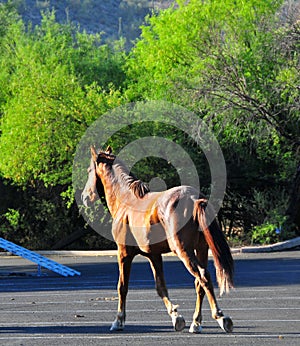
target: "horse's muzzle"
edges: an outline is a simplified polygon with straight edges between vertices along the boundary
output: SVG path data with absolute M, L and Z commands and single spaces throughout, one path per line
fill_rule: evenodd
M 89 204 L 90 200 L 89 195 L 84 192 L 81 194 L 81 200 L 84 206 L 87 207 L 88 207 L 90 203 Z
M 97 197 L 96 193 L 92 192 L 93 191 L 88 192 L 84 190 L 81 195 L 81 200 L 84 206 L 86 207 L 90 207 L 97 198 Z

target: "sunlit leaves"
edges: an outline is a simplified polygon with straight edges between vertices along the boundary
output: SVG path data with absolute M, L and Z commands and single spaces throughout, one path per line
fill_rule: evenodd
M 71 182 L 71 170 L 73 157 L 76 146 L 84 132 L 91 122 L 104 113 L 108 109 L 120 104 L 121 96 L 118 90 L 121 86 L 124 78 L 122 70 L 122 62 L 124 58 L 122 51 L 114 52 L 112 47 L 100 44 L 100 36 L 81 33 L 71 25 L 61 25 L 56 22 L 54 12 L 43 16 L 42 25 L 26 30 L 21 21 L 9 24 L 0 43 L 0 64 L 2 68 L 0 74 L 0 104 L 2 115 L 0 146 L 1 155 L 0 162 L 0 171 L 3 176 L 21 185 L 33 184 L 40 179 L 47 185 L 67 184 Z

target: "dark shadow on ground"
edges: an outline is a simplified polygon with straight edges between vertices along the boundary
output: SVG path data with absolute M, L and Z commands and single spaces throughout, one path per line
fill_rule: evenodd
M 81 272 L 82 276 L 65 278 L 48 271 L 47 276 L 43 277 L 31 276 L 0 276 L 0 291 L 5 292 L 26 291 L 69 290 L 110 289 L 116 290 L 118 275 L 118 269 L 115 257 L 104 260 L 99 257 L 99 262 L 79 263 L 79 259 L 75 264 L 70 262 L 71 267 Z M 300 284 L 300 251 L 298 256 L 293 257 L 277 256 L 271 259 L 269 254 L 265 259 L 261 254 L 258 258 L 253 257 L 249 259 L 235 257 L 235 287 L 247 287 L 272 286 Z M 174 257 L 164 259 L 164 268 L 167 284 L 169 288 L 192 288 L 194 285 L 194 280 L 181 262 Z M 130 284 L 130 289 L 150 288 L 154 288 L 153 276 L 148 262 L 139 260 L 133 263 Z M 216 285 L 214 264 L 210 259 L 208 268 Z M 6 272 L 10 269 L 17 272 L 17 268 L 10 268 L 4 267 Z
M 110 326 L 108 325 L 74 326 L 48 326 L 26 327 L 0 327 L 0 333 L 7 333 L 12 336 L 21 334 L 25 336 L 28 335 L 55 335 L 57 334 L 66 336 L 67 335 L 94 335 L 121 336 L 126 338 L 126 335 L 134 334 L 136 335 L 155 334 L 169 334 L 174 336 L 175 333 L 171 324 L 159 325 L 154 326 L 152 325 L 146 325 L 128 324 L 123 331 L 113 332 L 109 331 Z M 255 326 L 249 327 L 235 326 L 233 334 L 240 335 L 253 335 L 253 331 L 256 327 Z M 217 325 L 214 326 L 206 324 L 202 334 L 208 335 L 225 334 Z M 256 337 L 261 335 L 264 339 L 269 338 L 275 339 L 272 335 L 267 335 L 263 332 L 255 332 Z M 299 334 L 296 330 L 295 332 L 284 332 L 284 335 L 292 337 Z M 188 327 L 187 325 L 181 333 L 186 333 L 188 337 L 193 335 L 188 332 Z M 196 337 L 202 337 L 198 335 L 192 334 Z

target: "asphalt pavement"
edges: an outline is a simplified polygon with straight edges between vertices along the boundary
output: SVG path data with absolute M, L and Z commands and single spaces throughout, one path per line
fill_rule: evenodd
M 260 346 L 269 345 L 300 345 L 300 251 L 288 251 L 286 252 L 247 254 L 235 254 L 235 289 L 229 294 L 217 299 L 225 314 L 230 315 L 234 323 L 234 331 L 231 335 L 223 332 L 211 317 L 207 299 L 203 306 L 203 332 L 199 335 L 189 334 L 188 327 L 191 322 L 196 298 L 194 288 L 193 279 L 176 257 L 164 257 L 165 274 L 171 300 L 180 306 L 179 311 L 186 318 L 187 326 L 182 332 L 175 332 L 163 304 L 156 293 L 149 264 L 143 257 L 137 257 L 133 264 L 128 297 L 126 326 L 123 332 L 112 333 L 108 330 L 117 310 L 117 295 L 116 288 L 118 276 L 117 260 L 115 256 L 84 257 L 66 257 L 56 256 L 51 258 L 81 272 L 81 276 L 65 278 L 44 269 L 41 277 L 37 277 L 37 267 L 30 262 L 14 256 L 0 256 L 0 345 L 28 346 L 61 345 L 83 346 L 96 345 L 154 345 L 159 343 L 163 345 L 256 345 Z M 210 259 L 209 268 L 215 282 L 213 263 Z

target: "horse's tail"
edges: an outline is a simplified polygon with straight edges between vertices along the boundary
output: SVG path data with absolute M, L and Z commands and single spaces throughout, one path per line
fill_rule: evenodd
M 205 239 L 208 245 L 212 252 L 216 269 L 216 274 L 217 280 L 220 290 L 220 295 L 230 290 L 228 289 L 233 287 L 233 275 L 234 267 L 233 260 L 230 249 L 228 245 L 224 235 L 219 226 L 216 220 L 212 210 L 206 210 L 212 208 L 207 208 L 207 199 L 200 199 L 195 201 L 193 214 L 194 220 L 198 223 L 204 234 Z M 213 220 L 208 227 L 207 223 L 206 218 L 206 213 L 211 216 Z

